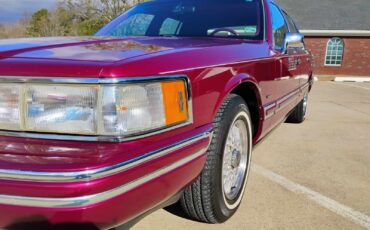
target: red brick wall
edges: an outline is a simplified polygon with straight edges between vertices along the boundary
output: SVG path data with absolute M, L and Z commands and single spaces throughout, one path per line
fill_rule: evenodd
M 319 75 L 336 75 L 359 76 L 370 76 L 370 37 L 366 38 L 342 38 L 344 41 L 344 52 L 342 66 L 324 66 L 326 50 L 327 42 L 332 37 L 313 37 L 305 36 L 305 42 L 307 47 L 312 53 L 314 57 L 314 74 Z

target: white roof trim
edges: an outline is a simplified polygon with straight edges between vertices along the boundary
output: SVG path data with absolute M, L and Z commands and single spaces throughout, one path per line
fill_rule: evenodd
M 300 32 L 306 36 L 332 36 L 351 37 L 370 37 L 370 30 L 300 30 Z

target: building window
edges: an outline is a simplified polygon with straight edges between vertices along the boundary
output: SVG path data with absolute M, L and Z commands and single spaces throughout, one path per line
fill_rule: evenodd
M 342 64 L 344 48 L 344 43 L 342 39 L 340 38 L 332 38 L 328 41 L 327 46 L 325 62 L 325 65 L 330 66 L 341 66 Z

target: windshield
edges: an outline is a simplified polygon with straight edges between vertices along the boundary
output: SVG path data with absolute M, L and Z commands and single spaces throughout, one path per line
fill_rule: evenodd
M 126 36 L 165 36 L 188 37 L 225 37 L 254 39 L 263 40 L 263 22 L 261 0 L 162 0 L 158 0 L 141 4 L 128 11 L 110 23 L 99 31 L 96 35 L 101 36 L 115 36 L 119 37 Z

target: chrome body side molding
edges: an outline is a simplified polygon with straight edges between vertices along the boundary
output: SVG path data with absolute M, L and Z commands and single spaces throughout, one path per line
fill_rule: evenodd
M 205 155 L 211 141 L 212 133 L 210 132 L 206 132 L 191 140 L 191 144 L 192 143 L 203 138 L 209 138 L 209 142 L 205 147 L 200 150 L 181 159 L 173 163 L 141 177 L 137 179 L 116 188 L 96 194 L 77 197 L 63 198 L 30 197 L 24 196 L 2 195 L 0 193 L 0 204 L 9 205 L 16 205 L 29 207 L 52 208 L 72 208 L 83 207 L 100 203 L 125 193 L 150 181 L 160 177 L 169 172 L 187 164 L 196 159 L 204 155 Z M 176 147 L 180 148 L 179 146 Z
M 284 96 L 278 100 L 267 105 L 263 106 L 265 115 L 265 120 L 267 120 L 274 116 L 275 114 L 289 106 L 296 101 L 299 97 L 299 96 L 304 94 L 305 90 L 309 87 L 310 83 L 305 83 L 304 85 L 288 94 Z
M 29 181 L 42 182 L 73 182 L 91 180 L 97 179 L 113 175 L 121 172 L 130 168 L 135 167 L 139 165 L 147 162 L 156 158 L 164 157 L 172 152 L 190 145 L 202 139 L 211 138 L 211 131 L 208 131 L 183 140 L 168 146 L 149 152 L 141 156 L 113 165 L 105 167 L 92 170 L 81 171 L 75 172 L 40 172 L 32 171 L 12 170 L 0 169 L 0 179 L 7 180 Z

